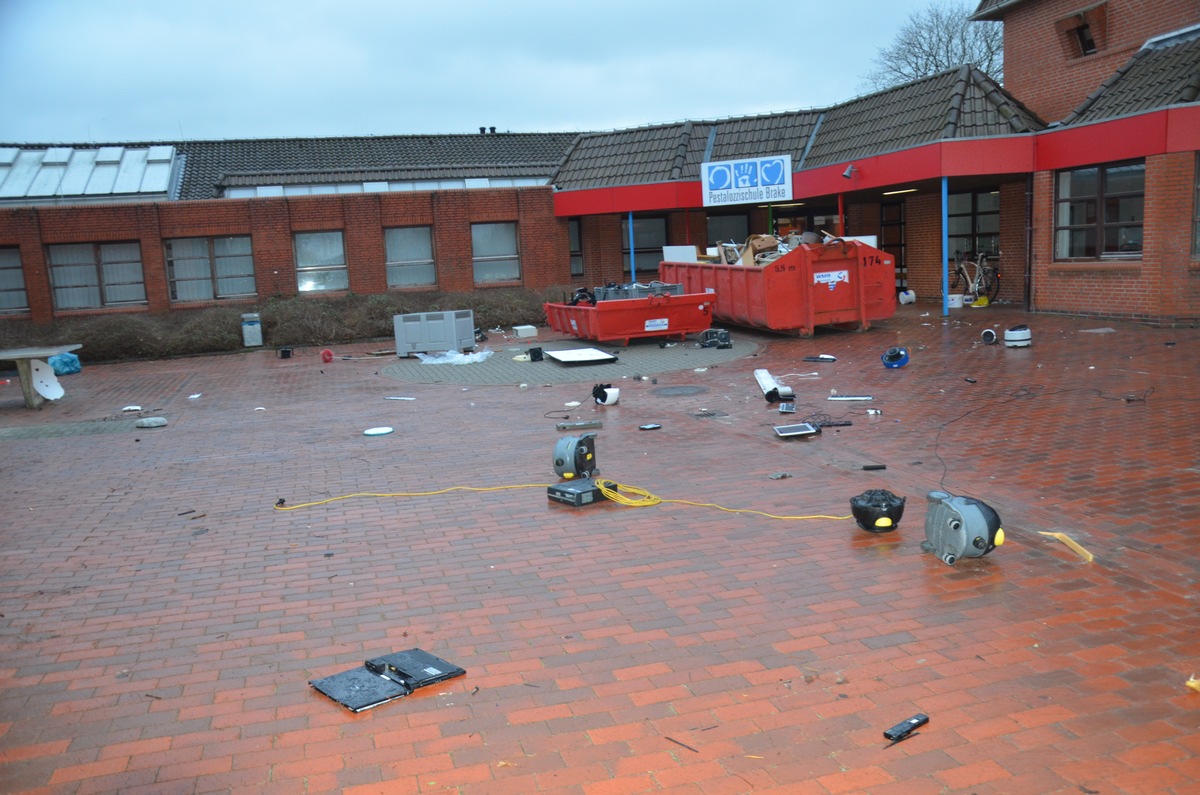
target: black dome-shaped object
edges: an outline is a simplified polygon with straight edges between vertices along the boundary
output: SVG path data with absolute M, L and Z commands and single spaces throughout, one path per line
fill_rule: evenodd
M 852 498 L 850 502 L 852 513 L 859 527 L 870 532 L 879 533 L 889 532 L 895 529 L 903 514 L 906 498 L 899 497 L 887 490 L 872 489 Z

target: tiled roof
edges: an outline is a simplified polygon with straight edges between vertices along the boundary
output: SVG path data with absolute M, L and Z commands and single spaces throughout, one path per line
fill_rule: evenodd
M 176 147 L 188 158 L 180 194 L 181 199 L 213 198 L 217 195 L 216 188 L 228 173 L 356 172 L 387 169 L 439 168 L 440 179 L 477 176 L 471 169 L 478 166 L 537 166 L 539 175 L 550 176 L 578 135 L 574 133 L 497 133 L 483 134 L 278 139 L 180 142 Z
M 692 181 L 699 179 L 701 163 L 707 160 L 730 160 L 754 157 L 767 153 L 778 154 L 792 152 L 794 162 L 798 162 L 819 115 L 813 110 L 715 121 L 690 122 L 583 135 L 568 155 L 554 181 L 560 189 L 591 188 L 681 180 Z
M 127 147 L 162 145 L 174 146 L 184 163 L 178 199 L 207 199 L 219 196 L 219 187 L 229 174 L 264 174 L 277 175 L 301 173 L 346 174 L 348 179 L 363 171 L 437 169 L 437 178 L 462 178 L 478 176 L 480 167 L 488 171 L 490 176 L 516 176 L 511 169 L 529 169 L 535 173 L 521 175 L 550 177 L 579 133 L 489 133 L 477 134 L 182 141 L 120 144 Z M 44 144 L 0 144 L 27 150 L 52 148 Z M 73 144 L 74 149 L 100 149 L 100 144 Z
M 972 21 L 1002 21 L 1005 14 L 1013 7 L 1025 2 L 1027 0 L 980 0 L 978 8 L 967 18 Z
M 341 171 L 335 170 L 294 171 L 230 172 L 225 174 L 218 184 L 222 187 L 242 186 L 352 183 L 365 182 L 487 178 L 548 177 L 548 170 L 557 164 L 544 164 L 518 165 L 481 165 L 465 164 L 450 166 L 439 166 Z
M 820 166 L 950 139 L 1025 133 L 1043 128 L 1044 124 L 980 70 L 966 65 L 833 107 L 823 123 L 805 165 Z
M 1193 27 L 1149 41 L 1077 108 L 1062 121 L 1063 125 L 1080 124 L 1109 119 L 1182 103 L 1195 103 L 1200 95 L 1200 26 Z
M 823 110 L 808 110 L 713 121 L 693 122 L 582 135 L 552 181 L 562 190 L 699 179 L 699 163 L 790 153 L 795 170 L 879 154 L 945 139 L 1025 133 L 1044 128 L 1044 124 L 985 74 L 972 66 L 964 66 Z

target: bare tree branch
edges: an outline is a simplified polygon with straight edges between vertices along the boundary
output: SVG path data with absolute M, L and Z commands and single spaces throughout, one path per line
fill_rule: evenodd
M 862 77 L 870 88 L 879 90 L 924 77 L 964 64 L 974 64 L 1000 83 L 1003 78 L 1003 35 L 1002 22 L 969 22 L 968 16 L 978 4 L 972 0 L 934 0 L 927 7 L 912 14 L 900 28 L 892 44 L 873 59 L 874 69 Z

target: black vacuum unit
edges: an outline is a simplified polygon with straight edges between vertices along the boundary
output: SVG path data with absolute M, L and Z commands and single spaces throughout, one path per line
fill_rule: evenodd
M 894 531 L 903 514 L 906 500 L 886 490 L 872 489 L 856 496 L 850 500 L 852 513 L 859 527 L 872 533 L 881 533 Z

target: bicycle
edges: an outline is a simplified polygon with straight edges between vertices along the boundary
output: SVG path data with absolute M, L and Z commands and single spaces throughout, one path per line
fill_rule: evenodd
M 972 302 L 985 297 L 989 304 L 997 298 L 1000 284 L 999 266 L 989 261 L 987 254 L 979 253 L 975 259 L 970 258 L 969 253 L 958 251 L 954 270 L 951 276 L 950 286 L 952 294 L 960 291 L 966 296 L 972 296 Z M 973 273 L 968 273 L 968 266 L 972 269 Z

